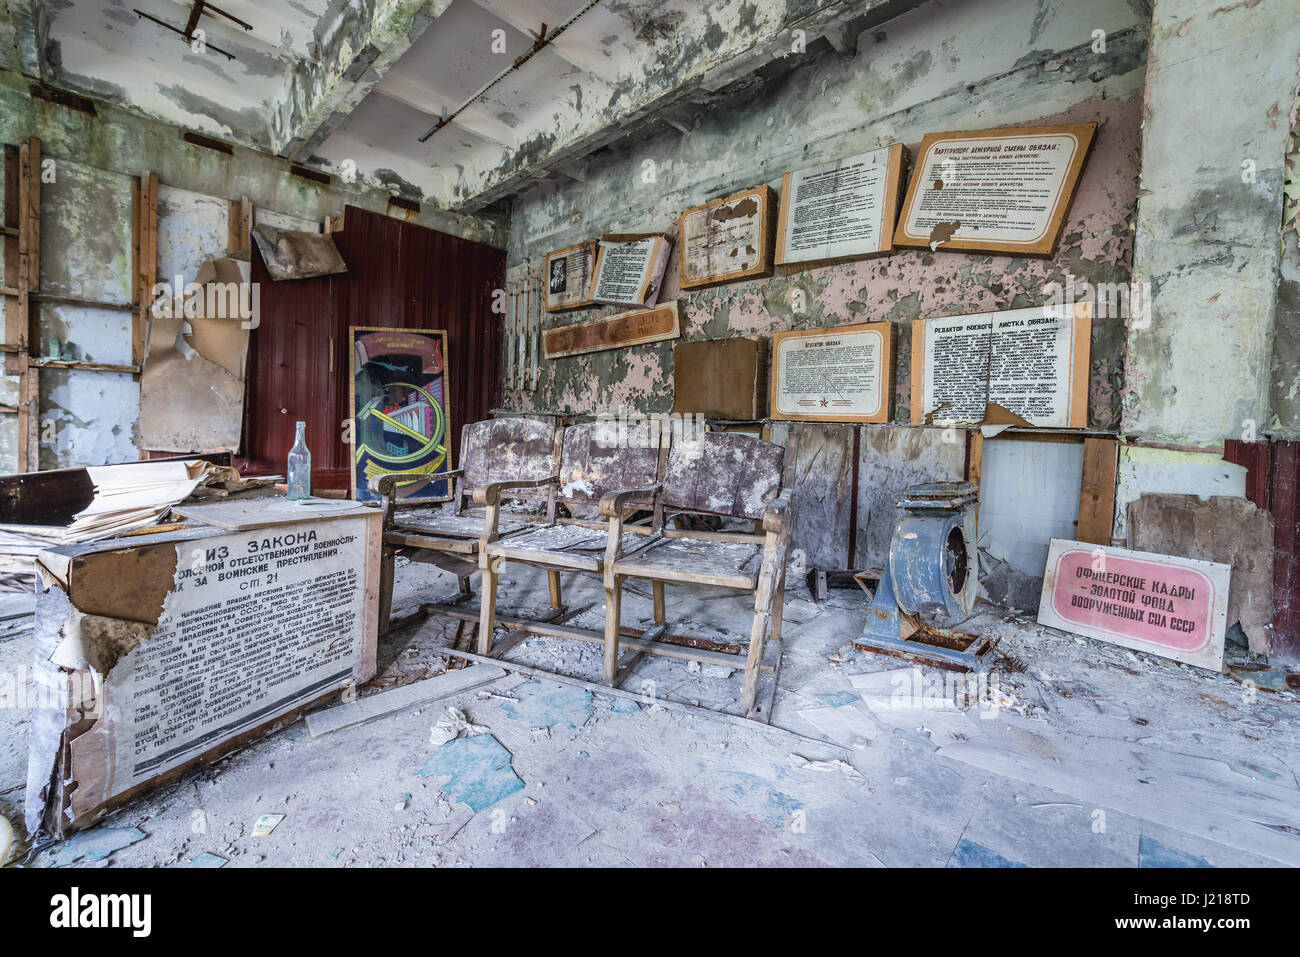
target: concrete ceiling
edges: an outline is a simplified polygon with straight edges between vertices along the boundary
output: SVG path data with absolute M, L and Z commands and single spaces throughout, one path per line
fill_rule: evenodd
M 250 32 L 218 15 L 200 17 L 206 43 L 235 55 L 193 49 L 180 36 L 136 15 L 134 8 L 182 28 L 191 14 L 191 0 L 0 0 L 0 40 L 11 34 L 8 65 L 56 87 L 113 102 L 209 135 L 277 154 L 342 177 L 372 182 L 402 196 L 452 209 L 477 209 L 505 198 L 550 175 L 580 176 L 581 157 L 657 122 L 685 128 L 693 114 L 763 74 L 783 72 L 826 43 L 852 54 L 859 33 L 918 4 L 919 0 L 605 0 L 218 0 L 218 6 L 253 26 Z

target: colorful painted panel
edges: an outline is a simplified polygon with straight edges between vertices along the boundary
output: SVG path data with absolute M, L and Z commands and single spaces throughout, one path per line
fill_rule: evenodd
M 352 401 L 352 492 L 357 501 L 376 500 L 379 496 L 369 489 L 370 480 L 388 473 L 423 473 L 429 477 L 400 482 L 397 487 L 400 498 L 440 501 L 451 497 L 450 479 L 435 477 L 451 469 L 449 414 L 446 375 L 446 332 L 439 330 L 417 330 L 350 326 Z

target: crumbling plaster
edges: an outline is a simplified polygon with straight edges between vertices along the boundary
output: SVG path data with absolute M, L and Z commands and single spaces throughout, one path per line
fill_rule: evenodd
M 1048 298 L 1047 284 L 1069 280 L 1128 283 L 1140 157 L 1138 139 L 1147 27 L 1142 10 L 1120 1 L 1085 5 L 1018 0 L 930 4 L 861 36 L 853 58 L 828 52 L 742 105 L 696 117 L 685 134 L 673 130 L 589 162 L 583 182 L 541 185 L 524 195 L 512 208 L 509 277 L 539 276 L 546 252 L 605 232 L 662 231 L 675 235 L 681 209 L 762 182 L 779 188 L 782 172 L 899 141 L 915 152 L 923 133 L 1017 124 L 1096 121 L 1099 134 L 1055 255 L 1045 260 L 900 250 L 887 257 L 684 293 L 677 287 L 675 251 L 661 298 L 680 300 L 686 339 L 715 338 L 886 319 L 898 325 L 894 421 L 908 421 L 911 319 L 1033 305 Z M 592 413 L 611 410 L 668 411 L 672 400 L 672 342 L 542 362 L 537 393 L 506 395 L 516 406 Z M 1124 333 L 1122 319 L 1098 320 L 1092 343 L 1091 425 L 1118 427 Z M 586 320 L 600 313 L 594 310 L 546 317 L 544 327 Z M 1105 51 L 1093 49 L 1093 29 L 1106 31 Z
M 48 293 L 92 301 L 124 304 L 130 301 L 131 178 L 147 169 L 157 174 L 164 189 L 159 205 L 160 255 L 158 281 L 170 281 L 177 267 L 191 279 L 199 258 L 224 254 L 224 235 L 208 249 L 189 248 L 174 262 L 167 259 L 169 234 L 179 249 L 192 225 L 175 221 L 190 215 L 190 205 L 167 200 L 179 189 L 218 206 L 247 195 L 256 207 L 311 224 L 341 213 L 346 203 L 386 213 L 389 196 L 360 184 L 328 186 L 289 174 L 287 161 L 236 146 L 230 155 L 184 142 L 182 130 L 106 104 L 97 104 L 95 116 L 30 96 L 24 79 L 0 70 L 0 142 L 14 144 L 31 135 L 41 138 L 43 159 L 54 161 L 42 190 L 41 286 Z M 46 368 L 40 372 L 40 468 L 132 461 L 138 456 L 139 384 L 123 373 Z M 41 304 L 39 349 L 46 354 L 56 338 L 62 347 L 71 341 L 77 359 L 114 364 L 131 363 L 131 326 L 129 313 L 55 304 Z M 497 246 L 504 246 L 506 231 L 503 217 L 452 214 L 434 208 L 409 217 L 425 226 Z M 15 416 L 0 416 L 0 470 L 14 471 L 17 465 Z M 0 402 L 16 402 L 16 377 L 0 377 Z
M 1126 432 L 1169 441 L 1212 446 L 1227 438 L 1255 438 L 1270 420 L 1269 396 L 1278 292 L 1286 151 L 1300 55 L 1300 0 L 1246 0 L 1228 5 L 1215 0 L 1158 0 L 1154 10 L 1142 132 L 1143 157 L 1134 272 L 1154 290 L 1151 327 L 1128 329 L 1123 423 Z M 1289 396 L 1297 359 L 1283 355 L 1273 377 L 1275 395 Z M 1274 409 L 1283 428 L 1295 429 L 1294 401 L 1284 401 Z

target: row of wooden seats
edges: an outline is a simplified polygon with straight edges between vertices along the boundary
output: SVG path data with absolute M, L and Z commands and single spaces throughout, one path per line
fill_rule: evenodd
M 492 656 L 497 614 L 497 584 L 502 564 L 519 561 L 548 571 L 551 607 L 561 609 L 561 571 L 595 574 L 603 579 L 606 600 L 604 636 L 535 623 L 536 632 L 604 641 L 603 680 L 618 686 L 643 652 L 712 663 L 739 663 L 720 652 L 658 642 L 666 633 L 664 586 L 666 582 L 722 586 L 754 593 L 754 618 L 744 666 L 742 709 L 754 718 L 759 684 L 767 642 L 780 642 L 786 556 L 790 531 L 794 450 L 744 434 L 717 432 L 655 435 L 645 426 L 620 429 L 614 422 L 599 421 L 558 428 L 546 422 L 522 417 L 504 417 L 464 426 L 459 469 L 448 474 L 454 483 L 452 501 L 438 507 L 401 501 L 402 484 L 428 479 L 427 475 L 389 474 L 371 483 L 386 504 L 380 622 L 390 620 L 394 555 L 399 551 L 450 570 L 460 577 L 462 599 L 470 595 L 469 577 L 476 569 L 482 573 L 477 653 Z M 622 585 L 629 576 L 652 582 L 655 628 L 633 639 L 621 623 Z M 701 531 L 677 526 L 689 515 L 720 516 L 743 528 Z M 620 647 L 636 651 L 632 662 L 620 670 Z M 527 627 L 516 627 L 514 641 L 531 633 Z

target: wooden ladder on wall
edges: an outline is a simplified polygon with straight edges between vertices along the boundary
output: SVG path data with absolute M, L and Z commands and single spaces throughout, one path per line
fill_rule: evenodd
M 4 303 L 4 335 L 0 346 L 6 374 L 18 376 L 17 405 L 0 405 L 0 414 L 17 414 L 17 470 L 22 473 L 40 469 L 41 423 L 39 409 L 40 369 L 48 367 L 126 373 L 138 380 L 144 363 L 146 318 L 156 277 L 158 177 L 147 171 L 134 178 L 132 194 L 132 302 L 128 304 L 83 301 L 43 292 L 40 287 L 40 202 L 43 171 L 41 141 L 33 136 L 16 145 L 4 145 L 4 199 L 3 222 L 4 273 L 0 296 Z M 127 366 L 40 356 L 40 302 L 132 312 L 132 364 Z

